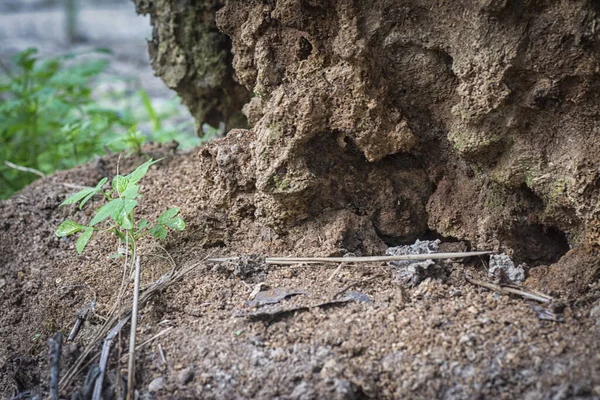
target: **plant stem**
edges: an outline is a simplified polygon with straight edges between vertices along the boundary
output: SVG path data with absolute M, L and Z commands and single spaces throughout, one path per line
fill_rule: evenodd
M 135 354 L 136 335 L 139 291 L 140 277 L 140 260 L 139 256 L 135 254 L 135 246 L 134 248 L 135 269 L 134 282 L 134 288 L 131 321 L 131 325 L 129 349 L 128 376 L 127 383 L 128 387 L 127 394 L 127 400 L 134 400 L 134 396 Z

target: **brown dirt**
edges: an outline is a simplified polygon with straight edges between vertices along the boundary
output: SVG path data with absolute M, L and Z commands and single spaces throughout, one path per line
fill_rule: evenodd
M 600 298 L 595 250 L 573 251 L 556 265 L 536 267 L 528 284 L 567 302 L 564 323 L 539 321 L 527 301 L 490 292 L 465 282 L 465 271 L 488 280 L 481 260 L 449 264 L 444 278 L 426 280 L 414 288 L 404 288 L 393 282 L 389 268 L 378 264 L 343 268 L 335 280 L 326 281 L 333 269 L 322 265 L 269 267 L 261 264 L 241 274 L 233 265 L 202 265 L 186 279 L 156 296 L 140 312 L 139 339 L 140 343 L 168 327 L 175 328 L 143 349 L 137 359 L 138 370 L 137 387 L 141 395 L 151 398 L 442 398 L 597 398 L 600 394 L 600 325 L 589 314 Z M 27 389 L 47 391 L 48 362 L 46 340 L 57 330 L 67 334 L 79 309 L 96 296 L 98 306 L 75 343 L 64 351 L 63 364 L 68 365 L 95 331 L 113 301 L 120 282 L 121 264 L 108 258 L 117 244 L 108 236 L 97 237 L 82 256 L 76 256 L 73 240 L 58 239 L 53 232 L 60 221 L 69 216 L 85 222 L 91 213 L 57 205 L 70 191 L 63 183 L 91 185 L 101 177 L 103 169 L 114 173 L 116 156 L 102 162 L 99 169 L 89 164 L 37 181 L 15 197 L 0 203 L 1 283 L 0 355 L 2 399 Z M 154 216 L 167 206 L 180 206 L 189 227 L 161 244 L 149 242 L 143 246 L 143 284 L 150 283 L 172 267 L 165 257 L 168 251 L 178 266 L 192 265 L 210 254 L 217 256 L 245 254 L 306 255 L 380 254 L 386 249 L 367 216 L 359 216 L 347 209 L 324 213 L 283 233 L 263 225 L 254 213 L 260 195 L 254 188 L 253 148 L 255 137 L 250 131 L 237 131 L 194 154 L 173 154 L 169 148 L 148 149 L 151 155 L 168 157 L 150 171 L 142 186 L 144 197 L 139 217 Z M 274 287 L 310 292 L 283 301 L 278 307 L 312 305 L 331 300 L 336 292 L 353 282 L 360 281 L 353 289 L 369 296 L 373 303 L 354 302 L 287 313 L 263 321 L 238 315 L 252 311 L 246 304 L 252 284 L 263 281 Z M 117 365 L 114 351 L 108 382 L 114 384 L 116 370 L 124 378 L 125 364 Z M 148 394 L 148 383 L 157 377 L 165 377 L 165 385 L 159 392 Z M 121 171 L 127 171 L 142 161 L 132 157 L 121 160 Z M 156 345 L 163 347 L 167 362 L 162 366 Z M 183 384 L 182 371 L 190 367 L 193 376 Z M 576 264 L 580 270 L 566 278 L 563 272 Z M 123 354 L 127 346 L 125 331 L 118 343 Z
M 184 98 L 198 122 L 217 117 L 236 127 L 242 102 L 244 110 L 252 130 L 232 130 L 227 137 L 192 154 L 171 154 L 167 147 L 148 150 L 168 157 L 151 171 L 144 183 L 140 217 L 156 215 L 167 206 L 180 206 L 189 226 L 161 246 L 150 241 L 142 247 L 145 285 L 170 269 L 167 251 L 179 267 L 201 264 L 190 277 L 155 296 L 141 311 L 140 342 L 169 326 L 175 327 L 140 353 L 137 386 L 142 396 L 158 398 L 520 398 L 535 399 L 600 398 L 600 295 L 598 263 L 600 144 L 598 137 L 599 10 L 594 2 L 531 2 L 525 5 L 504 1 L 423 2 L 405 1 L 229 1 L 219 11 L 220 1 L 135 0 L 139 11 L 152 14 L 154 68 Z M 57 330 L 68 331 L 78 309 L 96 295 L 97 308 L 76 343 L 85 345 L 111 305 L 121 277 L 120 263 L 107 258 L 117 245 L 108 237 L 97 237 L 83 257 L 74 256 L 74 241 L 56 239 L 54 229 L 67 215 L 86 220 L 91 214 L 57 206 L 70 191 L 61 183 L 94 184 L 103 174 L 88 165 L 38 181 L 10 200 L 0 203 L 1 282 L 0 365 L 5 392 L 47 388 L 46 338 Z M 439 278 L 425 280 L 412 289 L 397 285 L 386 266 L 345 267 L 332 282 L 330 267 L 206 265 L 200 262 L 209 255 L 308 255 L 383 254 L 386 246 L 426 238 L 443 238 L 450 246 L 503 251 L 528 267 L 527 287 L 551 294 L 566 304 L 563 323 L 539 320 L 529 301 L 494 293 L 464 281 L 466 271 L 486 281 L 485 259 L 447 265 Z M 297 310 L 264 321 L 244 316 L 251 285 L 261 280 L 276 288 L 310 292 L 284 300 L 279 307 L 306 306 L 324 302 L 350 283 L 373 300 Z M 109 383 L 119 382 L 123 372 L 113 358 Z M 151 380 L 163 376 L 165 385 L 156 393 L 147 394 Z M 141 162 L 135 159 L 123 159 L 123 171 Z M 117 156 L 104 160 L 105 169 L 114 170 Z M 67 364 L 79 350 L 75 345 L 64 356 Z M 156 352 L 159 343 L 166 353 L 165 366 Z
M 416 2 L 379 0 L 372 2 L 290 0 L 264 3 L 259 1 L 197 2 L 166 0 L 137 0 L 138 11 L 151 14 L 155 31 L 151 48 L 160 50 L 153 66 L 182 96 L 192 110 L 203 102 L 221 102 L 220 109 L 237 110 L 229 95 L 215 96 L 204 88 L 214 80 L 204 65 L 219 48 L 219 79 L 245 102 L 244 89 L 253 95 L 243 109 L 256 136 L 256 187 L 263 195 L 256 208 L 277 206 L 280 212 L 262 216 L 264 224 L 284 230 L 326 210 L 352 206 L 356 214 L 369 216 L 377 231 L 389 244 L 432 233 L 469 241 L 473 246 L 503 251 L 532 266 L 556 261 L 572 247 L 598 243 L 598 165 L 600 154 L 598 138 L 598 73 L 600 66 L 599 10 L 593 1 L 534 2 L 525 6 L 507 1 Z M 365 177 L 389 167 L 402 177 L 399 183 L 392 176 L 379 188 Z M 341 182 L 338 170 L 314 168 L 314 160 L 324 160 L 345 170 L 346 179 Z M 365 199 L 365 188 L 353 183 L 359 182 L 381 197 Z M 193 113 L 199 123 L 205 119 L 203 112 Z M 167 73 L 179 74 L 174 83 Z

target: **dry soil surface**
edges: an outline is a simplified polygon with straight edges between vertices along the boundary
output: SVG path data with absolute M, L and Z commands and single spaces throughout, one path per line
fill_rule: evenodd
M 217 164 L 219 149 L 236 143 L 247 147 L 242 134 L 233 134 L 194 153 L 176 154 L 169 148 L 148 148 L 150 155 L 167 158 L 151 169 L 143 184 L 139 217 L 156 217 L 166 206 L 180 206 L 188 228 L 161 243 L 149 241 L 141 246 L 144 289 L 171 270 L 191 269 L 184 278 L 155 293 L 140 309 L 138 344 L 162 334 L 142 347 L 137 356 L 136 387 L 141 398 L 266 398 L 292 399 L 427 398 L 516 398 L 539 399 L 600 398 L 600 321 L 597 250 L 591 249 L 572 251 L 558 264 L 533 268 L 525 285 L 549 294 L 565 304 L 564 323 L 539 319 L 533 307 L 545 305 L 499 293 L 466 282 L 466 274 L 488 282 L 485 257 L 443 264 L 438 275 L 410 288 L 393 281 L 391 268 L 384 264 L 344 265 L 332 280 L 328 280 L 337 265 L 265 265 L 261 256 L 343 255 L 353 248 L 385 250 L 350 212 L 339 211 L 286 232 L 276 232 L 255 222 L 251 214 L 231 203 L 228 209 L 214 200 L 219 188 L 226 190 L 232 182 L 220 178 L 227 167 Z M 39 180 L 0 205 L 0 395 L 3 400 L 28 390 L 47 396 L 49 371 L 47 339 L 58 331 L 68 334 L 79 310 L 95 299 L 95 307 L 74 343 L 65 343 L 62 360 L 63 375 L 101 326 L 116 297 L 122 275 L 121 261 L 108 258 L 118 245 L 108 234 L 96 237 L 82 256 L 76 256 L 74 240 L 57 238 L 53 233 L 64 217 L 86 222 L 101 199 L 96 199 L 83 211 L 58 205 L 73 190 L 64 184 L 92 185 L 103 176 L 116 173 L 117 155 L 95 165 L 89 164 Z M 107 393 L 122 386 L 126 375 L 127 328 L 115 341 L 105 386 Z M 271 289 L 301 292 L 276 304 L 249 307 L 250 293 L 260 281 Z M 85 367 L 61 393 L 66 399 L 81 385 L 86 373 Z M 225 257 L 256 254 L 242 262 L 208 263 L 206 257 Z M 124 173 L 143 160 L 123 157 L 119 166 Z M 131 283 L 122 306 L 130 303 Z M 356 291 L 350 301 L 344 296 Z

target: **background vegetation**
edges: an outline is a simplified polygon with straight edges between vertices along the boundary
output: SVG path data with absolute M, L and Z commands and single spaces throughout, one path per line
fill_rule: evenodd
M 169 105 L 164 103 L 159 110 L 154 106 L 146 91 L 128 84 L 120 86 L 126 89 L 98 91 L 99 84 L 123 79 L 108 76 L 104 73 L 109 63 L 107 58 L 108 50 L 97 49 L 92 52 L 65 55 L 43 59 L 37 56 L 37 50 L 32 48 L 16 54 L 9 65 L 0 64 L 0 198 L 7 198 L 23 187 L 39 177 L 61 169 L 68 169 L 109 152 L 127 151 L 141 153 L 144 142 L 178 142 L 180 148 L 187 149 L 199 145 L 202 140 L 194 135 L 191 121 L 180 124 L 164 123 L 178 112 L 179 98 L 174 98 Z M 216 129 L 204 126 L 205 140 L 218 133 Z

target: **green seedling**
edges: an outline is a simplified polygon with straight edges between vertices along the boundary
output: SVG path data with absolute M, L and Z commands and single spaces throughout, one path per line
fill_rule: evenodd
M 137 125 L 133 125 L 128 131 L 123 140 L 126 147 L 134 150 L 137 155 L 140 156 L 142 155 L 142 146 L 147 138 L 137 129 Z
M 126 176 L 118 175 L 113 178 L 110 188 L 105 190 L 104 186 L 107 182 L 107 178 L 101 179 L 95 187 L 84 189 L 70 196 L 62 202 L 61 206 L 79 203 L 79 210 L 95 195 L 102 194 L 107 202 L 96 210 L 95 214 L 87 226 L 69 219 L 61 223 L 56 232 L 58 237 L 66 237 L 81 232 L 76 244 L 77 253 L 81 254 L 94 233 L 101 231 L 108 231 L 113 233 L 134 255 L 137 241 L 148 234 L 159 239 L 163 239 L 167 237 L 169 230 L 183 231 L 185 227 L 185 222 L 179 214 L 180 209 L 176 207 L 168 209 L 161 214 L 153 224 L 144 218 L 136 222 L 135 211 L 140 196 L 139 191 L 139 182 L 146 174 L 150 166 L 158 162 L 151 159 Z M 100 227 L 104 221 L 108 221 L 108 226 Z

